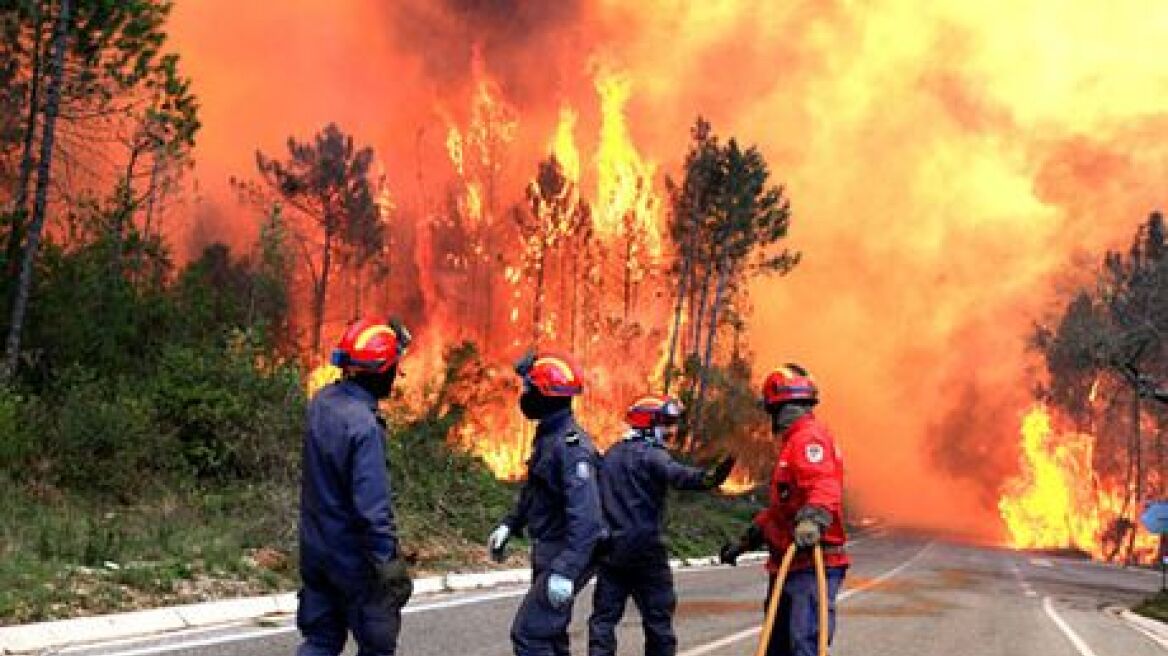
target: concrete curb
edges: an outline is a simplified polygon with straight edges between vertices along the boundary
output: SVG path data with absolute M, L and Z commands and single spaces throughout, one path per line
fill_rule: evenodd
M 1160 621 L 1137 614 L 1129 610 L 1124 609 L 1119 613 L 1120 617 L 1135 629 L 1144 634 L 1162 647 L 1168 648 L 1168 625 Z
M 298 602 L 296 592 L 243 598 L 15 626 L 0 627 L 0 654 L 24 654 L 81 643 L 89 643 L 141 636 L 178 630 L 259 619 L 271 615 L 295 614 Z M 465 573 L 453 573 L 414 580 L 414 593 L 419 595 L 455 592 L 531 582 L 531 569 L 525 568 Z M 716 556 L 700 558 L 674 559 L 669 562 L 674 569 L 692 569 L 720 566 Z M 761 562 L 767 558 L 766 552 L 753 552 L 741 555 L 739 562 L 745 564 Z

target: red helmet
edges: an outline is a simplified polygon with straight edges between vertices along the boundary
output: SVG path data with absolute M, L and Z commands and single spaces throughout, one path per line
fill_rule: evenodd
M 818 402 L 818 390 L 813 378 L 803 367 L 792 363 L 788 363 L 771 372 L 765 379 L 762 390 L 764 406 L 769 409 L 776 407 L 781 404 L 794 401 L 814 404 Z
M 384 373 L 400 361 L 412 338 L 407 329 L 396 321 L 385 321 L 369 318 L 362 318 L 349 323 L 333 351 L 330 360 L 331 364 L 340 368 L 347 373 L 357 372 Z
M 638 429 L 648 429 L 660 426 L 673 426 L 679 422 L 684 411 L 684 407 L 680 401 L 667 395 L 654 395 L 650 394 L 640 398 L 629 407 L 626 416 L 626 421 L 631 428 Z
M 583 377 L 578 367 L 568 357 L 550 353 L 538 353 L 531 350 L 515 365 L 515 371 L 523 380 L 525 385 L 537 390 L 543 395 L 549 397 L 572 397 L 583 393 Z

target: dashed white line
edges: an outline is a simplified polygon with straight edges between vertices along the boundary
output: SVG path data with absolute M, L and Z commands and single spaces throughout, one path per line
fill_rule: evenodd
M 1073 645 L 1081 656 L 1098 656 L 1079 636 L 1061 616 L 1055 611 L 1050 597 L 1045 597 L 1043 603 L 1044 610 L 1048 616 Z

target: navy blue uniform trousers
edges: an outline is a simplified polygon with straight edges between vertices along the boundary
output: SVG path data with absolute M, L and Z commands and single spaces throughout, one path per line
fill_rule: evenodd
M 767 656 L 817 656 L 819 632 L 818 607 L 818 590 L 815 572 L 810 568 L 789 573 L 781 594 L 780 603 L 768 647 Z M 846 567 L 828 567 L 826 571 L 828 593 L 829 641 L 834 634 L 836 600 L 846 573 Z M 769 579 L 767 601 L 774 592 L 775 575 Z
M 677 604 L 671 569 L 666 559 L 631 566 L 602 565 L 599 569 L 593 599 L 593 612 L 589 622 L 589 656 L 613 656 L 617 651 L 616 628 L 624 613 L 627 601 L 631 596 L 641 616 L 644 630 L 645 656 L 675 656 L 678 642 L 671 623 Z
M 302 572 L 303 584 L 297 614 L 297 624 L 305 639 L 297 652 L 297 656 L 337 656 L 342 652 L 350 629 L 358 646 L 358 656 L 394 656 L 401 622 L 400 607 L 390 604 L 374 582 L 372 574 L 363 580 L 346 580 L 329 574 L 325 569 L 303 568 Z
M 569 640 L 567 631 L 572 615 L 574 598 L 562 606 L 554 607 L 547 598 L 547 583 L 551 572 L 548 566 L 564 548 L 556 543 L 536 543 L 533 549 L 533 574 L 531 586 L 522 602 L 511 627 L 511 639 L 515 653 L 519 656 L 569 656 Z M 585 587 L 594 575 L 595 569 L 589 565 L 574 582 L 574 589 L 577 594 Z

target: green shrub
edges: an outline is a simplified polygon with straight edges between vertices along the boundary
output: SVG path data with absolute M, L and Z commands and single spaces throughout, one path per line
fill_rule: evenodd
M 58 482 L 68 487 L 129 499 L 139 496 L 151 482 L 150 472 L 166 472 L 173 463 L 166 457 L 172 452 L 170 436 L 158 430 L 150 400 L 131 384 L 121 379 L 104 377 L 93 371 L 75 367 L 69 369 L 55 384 L 56 393 L 49 393 L 52 403 L 42 400 L 43 410 L 35 420 L 42 427 L 38 432 L 44 437 L 43 449 Z
M 31 405 L 30 401 L 10 387 L 0 386 L 0 462 L 24 464 L 33 451 L 33 440 L 29 432 L 26 417 Z
M 180 457 L 185 466 L 199 478 L 219 480 L 253 479 L 278 475 L 287 477 L 294 466 L 303 414 L 303 394 L 296 369 L 286 365 L 263 367 L 256 364 L 257 354 L 244 347 L 200 348 L 178 346 L 166 349 L 160 360 L 156 376 L 150 380 L 152 399 L 161 429 L 173 433 L 177 439 Z

